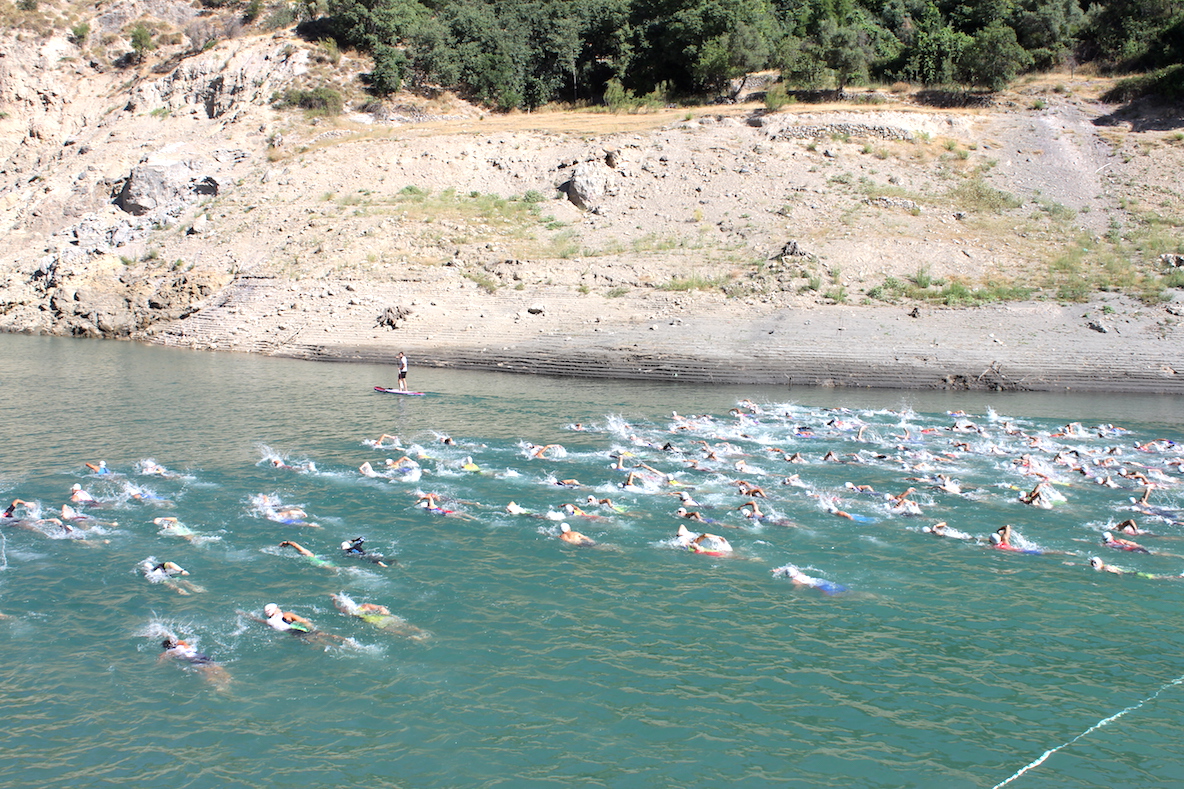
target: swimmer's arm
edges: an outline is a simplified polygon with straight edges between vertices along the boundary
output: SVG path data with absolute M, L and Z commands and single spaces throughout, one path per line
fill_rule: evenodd
M 290 547 L 294 549 L 303 556 L 311 557 L 315 555 L 310 551 L 301 545 L 295 542 L 285 540 L 279 544 L 279 547 Z
M 295 613 L 287 612 L 283 612 L 282 617 L 283 621 L 289 624 L 298 623 L 306 626 L 310 628 L 314 627 L 313 623 L 308 619 Z

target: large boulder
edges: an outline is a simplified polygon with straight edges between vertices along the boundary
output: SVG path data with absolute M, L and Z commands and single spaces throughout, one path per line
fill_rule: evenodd
M 566 192 L 570 201 L 579 208 L 594 212 L 599 211 L 606 197 L 615 195 L 617 190 L 615 172 L 601 161 L 587 161 L 576 165 L 566 186 Z
M 140 164 L 133 168 L 116 199 L 116 204 L 123 210 L 135 216 L 140 216 L 159 209 L 166 209 L 179 203 L 187 203 L 202 195 L 218 195 L 218 182 L 210 176 L 201 174 L 195 165 L 188 162 L 158 161 Z

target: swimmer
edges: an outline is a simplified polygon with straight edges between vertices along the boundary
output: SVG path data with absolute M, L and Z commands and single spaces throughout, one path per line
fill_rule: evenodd
M 398 449 L 402 449 L 400 438 L 397 436 L 384 433 L 372 443 L 377 448 L 384 446 L 385 442 L 390 441 L 390 446 Z
M 75 483 L 72 487 L 70 500 L 75 503 L 87 504 L 91 504 L 96 502 L 95 498 L 88 492 L 82 489 L 81 484 Z
M 441 443 L 447 446 L 456 446 L 457 442 L 450 436 L 445 435 L 440 438 Z
M 290 547 L 297 551 L 301 556 L 309 560 L 309 563 L 316 567 L 332 569 L 337 569 L 336 566 L 329 561 L 315 555 L 314 553 L 298 543 L 288 540 L 280 542 L 278 547 Z
M 847 591 L 846 587 L 823 579 L 810 576 L 802 572 L 799 568 L 792 564 L 788 564 L 772 571 L 773 577 L 784 577 L 791 581 L 795 587 L 804 587 L 815 588 L 829 596 Z
M 315 473 L 317 470 L 314 462 L 308 461 L 298 466 L 293 466 L 288 464 L 283 460 L 279 458 L 271 458 L 270 463 L 273 468 L 288 470 L 292 470 L 304 473 Z
M 745 517 L 754 520 L 758 520 L 765 516 L 760 510 L 755 499 L 746 502 L 737 508 Z
M 340 546 L 345 555 L 356 558 L 359 558 L 385 568 L 389 566 L 384 557 L 380 554 L 368 552 L 363 546 L 365 541 L 364 537 L 356 537 L 351 540 L 343 541 Z
M 1094 570 L 1106 572 L 1120 575 L 1124 574 L 1124 570 L 1116 566 L 1104 563 L 1102 559 L 1098 557 L 1091 557 L 1089 561 L 1090 565 Z
M 1004 525 L 990 535 L 990 544 L 996 549 L 1031 555 L 1041 555 L 1043 552 L 1037 549 L 1025 549 L 1014 546 L 1011 542 L 1014 535 L 1011 525 Z
M 145 575 L 154 574 L 158 577 L 189 576 L 189 572 L 172 561 L 168 561 L 153 565 L 145 571 Z
M 176 517 L 158 517 L 153 520 L 154 525 L 160 527 L 159 535 L 166 536 L 174 536 L 179 537 L 189 542 L 194 542 L 198 535 L 193 531 L 179 522 Z
M 579 481 L 573 478 L 556 480 L 554 485 L 567 488 L 578 488 L 583 486 Z
M 387 632 L 404 636 L 415 641 L 425 641 L 432 637 L 430 633 L 412 625 L 403 618 L 394 614 L 385 606 L 372 603 L 357 603 L 343 593 L 329 594 L 338 610 Z
M 86 463 L 86 467 L 90 469 L 94 473 L 100 475 L 106 475 L 111 473 L 105 462 L 100 460 L 98 464 Z
M 139 567 L 146 580 L 154 584 L 160 584 L 180 595 L 187 596 L 206 592 L 204 588 L 187 580 L 178 580 L 178 576 L 190 576 L 189 572 L 177 564 L 171 561 L 157 563 L 154 557 L 150 557 L 139 563 Z
M 623 483 L 619 483 L 619 487 L 626 488 L 632 488 L 641 487 L 636 483 L 640 480 L 643 484 L 645 480 L 642 475 L 635 471 L 630 471 L 626 479 Z
M 644 463 L 639 463 L 637 467 L 646 469 L 659 477 L 666 485 L 673 486 L 680 486 L 684 484 L 673 477 L 675 476 L 659 470 Z
M 1104 546 L 1120 550 L 1149 554 L 1151 553 L 1148 549 L 1132 541 L 1121 538 L 1115 537 L 1108 531 L 1103 533 L 1102 538 Z
M 173 659 L 193 665 L 202 674 L 204 678 L 220 690 L 225 690 L 231 682 L 231 678 L 227 670 L 184 640 L 170 636 L 165 638 L 161 644 L 163 651 L 158 658 L 158 663 L 165 659 Z
M 534 514 L 512 501 L 506 505 L 505 510 L 508 514 L 517 515 L 527 515 Z
M 936 485 L 934 485 L 938 490 L 955 495 L 960 495 L 962 491 L 960 484 L 953 480 L 945 474 L 938 474 L 934 477 Z
M 817 496 L 820 505 L 824 512 L 853 521 L 855 520 L 855 516 L 848 512 L 839 509 L 837 505 L 837 498 L 832 496 L 824 496 L 820 494 L 811 494 Z
M 732 554 L 733 549 L 729 542 L 721 536 L 708 533 L 696 534 L 687 529 L 685 525 L 680 524 L 677 533 L 675 544 L 696 553 L 702 553 L 712 555 Z
M 676 515 L 679 517 L 698 522 L 707 522 L 707 519 L 703 517 L 701 513 L 696 511 L 689 511 L 684 507 L 679 507 L 676 511 Z
M 881 494 L 874 489 L 871 485 L 861 484 L 857 485 L 849 481 L 844 483 L 845 488 L 867 495 L 874 496 L 880 496 Z
M 572 530 L 569 524 L 565 523 L 560 523 L 560 532 L 558 536 L 560 540 L 579 547 L 592 547 L 596 545 L 595 541 L 579 532 Z
M 570 503 L 566 503 L 561 506 L 563 512 L 570 517 L 581 517 L 593 520 L 605 520 L 604 516 L 588 513 L 574 504 Z
M 738 487 L 740 495 L 750 498 L 758 497 L 763 498 L 768 498 L 763 489 L 743 480 L 739 480 L 734 482 Z
M 273 520 L 290 525 L 299 525 L 315 527 L 319 527 L 318 524 L 306 522 L 307 514 L 302 508 L 295 506 L 289 506 L 275 511 Z
M 1125 535 L 1132 536 L 1141 536 L 1156 537 L 1160 536 L 1145 530 L 1138 527 L 1133 519 L 1128 519 L 1118 524 L 1115 528 Z
M 943 521 L 935 524 L 922 527 L 922 531 L 938 537 L 945 537 L 949 536 L 949 528 L 947 522 Z
M 1097 571 L 1106 572 L 1113 574 L 1120 575 L 1128 574 L 1129 571 L 1122 568 L 1104 563 L 1102 559 L 1098 557 L 1091 557 L 1089 561 L 1091 568 Z M 1163 575 L 1158 575 L 1142 572 L 1130 573 L 1137 577 L 1158 580 L 1181 580 L 1181 576 Z
M 677 495 L 684 506 L 700 506 L 698 502 L 686 491 L 679 491 L 671 495 Z
M 175 478 L 179 475 L 166 469 L 166 468 L 149 459 L 140 462 L 140 475 L 155 476 L 165 478 Z
M 323 643 L 330 639 L 340 642 L 344 642 L 348 640 L 340 636 L 317 630 L 311 621 L 295 613 L 282 611 L 275 603 L 269 603 L 263 608 L 264 618 L 262 619 L 240 611 L 239 613 L 253 620 L 266 625 L 279 632 L 286 632 L 299 636 L 308 636 L 311 640 Z
M 528 451 L 532 451 L 532 458 L 544 458 L 545 453 L 552 449 L 559 450 L 556 454 L 558 456 L 562 456 L 566 454 L 565 448 L 558 444 L 549 444 L 541 447 L 537 447 L 533 445 L 528 446 Z
M 282 611 L 275 603 L 269 603 L 264 606 L 263 612 L 265 618 L 264 623 L 275 630 L 281 632 L 310 633 L 315 629 L 312 622 L 306 618 L 294 613 Z
M 29 508 L 33 506 L 31 503 L 18 498 L 13 500 L 0 517 L 7 518 L 15 518 L 14 513 L 17 507 Z
M 437 494 L 429 493 L 419 495 L 416 506 L 434 515 L 449 516 L 463 519 L 472 520 L 472 517 L 440 506 L 440 498 Z
M 593 495 L 588 495 L 586 498 L 585 503 L 590 506 L 606 507 L 617 512 L 623 512 L 624 509 L 615 504 L 610 498 L 598 498 Z

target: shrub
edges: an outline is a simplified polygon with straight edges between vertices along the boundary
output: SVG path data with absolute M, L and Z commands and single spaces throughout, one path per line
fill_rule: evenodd
M 404 52 L 397 48 L 385 45 L 380 45 L 374 48 L 374 68 L 367 77 L 371 89 L 376 95 L 385 96 L 397 92 L 401 88 L 408 61 Z
M 261 14 L 264 8 L 263 0 L 250 0 L 244 11 L 243 18 L 247 23 L 252 23 L 256 21 Z
M 307 111 L 313 115 L 331 116 L 340 114 L 344 108 L 344 102 L 339 92 L 329 87 L 322 86 L 311 89 L 289 89 L 282 94 L 273 98 L 273 106 L 280 109 L 298 107 Z
M 791 102 L 792 97 L 788 96 L 784 83 L 778 82 L 768 88 L 765 94 L 765 105 L 769 110 L 774 111 L 779 110 Z
M 85 44 L 90 32 L 90 26 L 85 22 L 81 22 L 71 27 L 71 41 L 81 47 Z
M 296 11 L 291 4 L 285 2 L 273 8 L 271 12 L 263 22 L 262 26 L 264 30 L 271 31 L 291 26 L 296 23 L 297 17 Z
M 140 23 L 131 30 L 130 37 L 132 48 L 137 62 L 142 62 L 145 54 L 155 48 L 152 31 L 144 24 Z
M 1022 203 L 1019 199 L 1006 192 L 993 188 L 980 178 L 976 178 L 965 182 L 950 190 L 948 196 L 963 208 L 967 210 L 1001 213 L 1007 210 L 1018 208 Z

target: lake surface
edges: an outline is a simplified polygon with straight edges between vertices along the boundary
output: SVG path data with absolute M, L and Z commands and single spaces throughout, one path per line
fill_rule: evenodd
M 394 385 L 395 369 L 179 351 L 118 343 L 0 335 L 0 497 L 30 501 L 0 528 L 0 714 L 0 782 L 7 787 L 136 785 L 217 786 L 991 787 L 1107 718 L 1150 699 L 1050 756 L 1010 785 L 1033 787 L 1177 787 L 1184 778 L 1177 723 L 1184 714 L 1184 676 L 1184 529 L 1178 521 L 1181 452 L 1173 445 L 1133 448 L 1157 437 L 1183 441 L 1184 404 L 1173 398 L 714 387 L 542 378 L 418 369 L 412 357 L 410 384 L 430 393 L 420 398 L 375 394 L 372 385 Z M 312 620 L 323 637 L 277 633 L 254 619 L 268 602 Z M 694 554 L 672 542 L 680 523 L 727 537 L 733 555 Z M 1134 537 L 1150 555 L 1103 548 L 1100 534 L 1129 517 L 1158 536 Z M 77 482 L 99 500 L 69 534 L 52 522 Z M 390 608 L 386 630 L 336 610 L 331 593 Z M 210 668 L 158 656 L 165 636 L 183 637 L 218 663 Z M 1039 479 L 1046 472 L 1065 501 L 1044 510 L 1018 501 Z M 895 512 L 883 497 L 851 490 L 847 482 L 896 495 L 914 485 L 919 517 Z M 763 521 L 742 518 L 739 479 L 764 488 Z M 358 535 L 389 560 L 386 568 L 344 555 L 337 545 Z M 366 479 L 357 469 L 408 455 L 419 468 Z M 190 575 L 151 584 L 138 565 L 175 561 Z M 994 550 L 985 538 L 1005 522 L 1028 553 Z M 598 542 L 592 549 L 564 544 L 552 515 Z M 687 492 L 710 525 L 679 519 L 675 491 Z M 791 562 L 835 594 L 772 574 Z M 1152 477 L 1151 512 L 1133 509 L 1144 488 L 1120 470 Z M 283 506 L 300 506 L 318 527 L 275 522 Z M 940 520 L 967 536 L 940 540 L 921 529 Z M 1054 460 L 1065 449 L 1077 451 L 1089 477 Z M 438 493 L 442 515 L 417 507 L 418 493 Z M 933 488 L 937 472 L 959 481 L 961 495 Z M 960 408 L 982 432 L 951 430 Z M 1121 575 L 1090 569 L 1091 555 L 1127 571 Z M 399 436 L 402 449 L 372 447 L 382 433 Z M 1054 437 L 1069 422 L 1083 422 L 1084 435 Z M 282 541 L 295 540 L 321 558 L 304 559 Z M 150 459 L 177 476 L 141 474 Z M 639 462 L 645 467 L 633 487 L 619 487 Z M 113 474 L 95 475 L 84 464 L 104 460 Z M 559 514 L 571 502 L 593 517 Z M 530 514 L 507 514 L 511 500 Z

